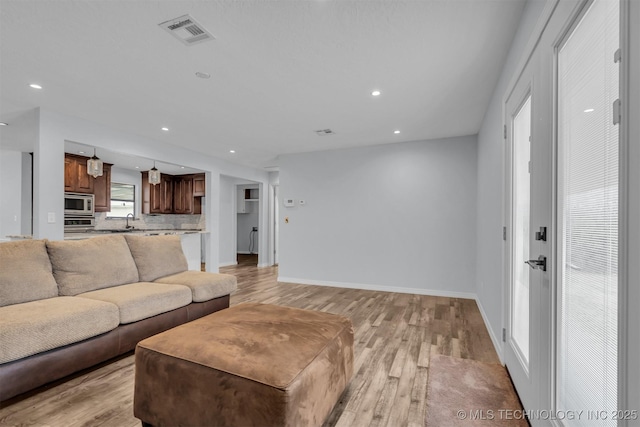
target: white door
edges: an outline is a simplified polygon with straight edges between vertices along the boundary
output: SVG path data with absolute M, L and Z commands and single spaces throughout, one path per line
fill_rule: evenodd
M 546 410 L 556 414 L 572 413 L 575 418 L 554 420 L 554 425 L 616 426 L 612 416 L 617 406 L 617 283 L 618 223 L 618 125 L 614 124 L 618 93 L 618 65 L 613 61 L 619 45 L 619 0 L 567 0 L 558 3 L 526 65 L 505 98 L 506 207 L 505 272 L 506 294 L 504 359 L 525 410 Z M 551 425 L 549 418 L 535 417 L 530 420 L 532 425 Z
M 550 211 L 551 195 L 547 181 L 551 171 L 551 164 L 546 161 L 548 148 L 544 132 L 535 132 L 543 115 L 536 114 L 541 105 L 541 91 L 534 79 L 537 61 L 533 61 L 525 69 L 506 101 L 505 108 L 505 127 L 507 162 L 507 227 L 506 231 L 507 277 L 507 318 L 504 336 L 505 342 L 504 360 L 525 409 L 541 409 L 543 405 L 540 396 L 543 385 L 541 372 L 543 368 L 541 362 L 550 339 L 547 329 L 542 327 L 543 313 L 549 306 L 549 249 L 547 234 L 551 222 Z
M 580 420 L 562 420 L 561 425 L 617 426 L 618 327 L 618 234 L 619 146 L 617 110 L 619 91 L 619 65 L 616 53 L 620 46 L 620 2 L 616 0 L 595 0 L 587 4 L 557 48 L 557 219 L 556 238 L 558 250 L 557 281 L 556 409 L 560 411 L 584 411 Z

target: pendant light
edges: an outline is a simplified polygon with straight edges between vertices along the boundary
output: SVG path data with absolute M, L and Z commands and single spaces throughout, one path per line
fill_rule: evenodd
M 99 159 L 96 155 L 96 150 L 94 146 L 94 154 L 87 162 L 87 173 L 95 178 L 103 175 L 103 161 Z
M 161 180 L 161 174 L 155 165 L 155 161 L 154 160 L 154 165 L 152 169 L 148 171 L 148 180 L 150 184 L 155 185 L 159 184 Z

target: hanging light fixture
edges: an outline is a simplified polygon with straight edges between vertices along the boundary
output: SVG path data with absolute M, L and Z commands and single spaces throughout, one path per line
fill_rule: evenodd
M 99 159 L 96 155 L 96 150 L 94 146 L 94 154 L 87 162 L 87 173 L 95 178 L 103 175 L 103 161 Z
M 148 180 L 150 184 L 155 185 L 159 184 L 161 180 L 161 174 L 155 165 L 155 161 L 154 160 L 154 165 L 152 169 L 148 171 Z

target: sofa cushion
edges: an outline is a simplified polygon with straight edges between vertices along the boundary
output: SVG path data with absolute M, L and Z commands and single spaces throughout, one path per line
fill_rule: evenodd
M 192 302 L 191 290 L 185 286 L 154 283 L 140 282 L 79 294 L 78 297 L 103 301 L 113 303 L 119 308 L 121 324 L 131 323 L 179 308 L 187 305 Z
M 154 283 L 177 284 L 189 287 L 191 289 L 193 302 L 204 302 L 222 296 L 229 294 L 237 289 L 237 280 L 235 276 L 226 274 L 220 274 L 197 271 L 187 271 L 157 279 Z
M 53 269 L 53 274 L 58 284 L 60 295 L 72 296 L 82 293 L 104 288 L 121 285 L 138 281 L 138 271 L 128 246 L 122 235 L 108 235 L 83 240 L 57 241 L 47 241 L 47 247 Z
M 139 280 L 145 282 L 151 282 L 158 278 L 188 270 L 188 266 L 186 258 L 183 252 L 180 236 L 176 235 L 154 236 L 145 236 L 127 235 L 125 237 L 137 266 L 139 274 Z
M 118 326 L 119 322 L 118 308 L 114 305 L 106 302 L 70 297 L 56 297 L 20 304 L 0 307 L 0 363 L 4 363 L 84 340 L 112 330 Z
M 0 244 L 0 307 L 14 304 L 21 303 L 58 296 L 58 287 L 53 275 L 51 265 L 44 240 L 25 240 L 23 241 L 8 242 Z

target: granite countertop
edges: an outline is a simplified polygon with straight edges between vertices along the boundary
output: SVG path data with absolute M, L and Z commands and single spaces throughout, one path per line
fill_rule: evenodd
M 14 240 L 26 240 L 31 239 L 34 237 L 31 235 L 8 235 L 5 237 Z
M 83 232 L 77 232 L 65 233 L 64 238 L 66 240 L 80 240 L 104 235 L 111 234 L 131 234 L 151 236 L 154 235 L 172 235 L 195 234 L 200 234 L 207 233 L 207 230 L 193 229 L 138 229 L 134 228 L 129 230 L 121 229 L 110 229 L 94 230 Z

